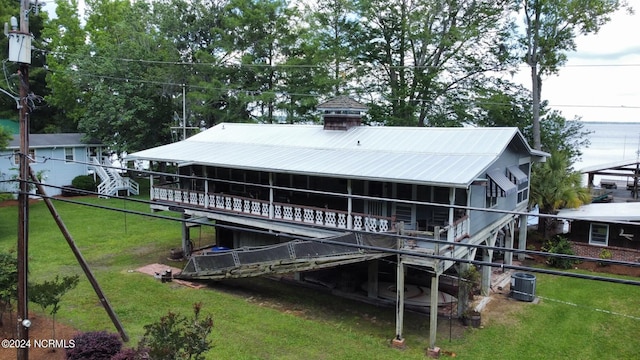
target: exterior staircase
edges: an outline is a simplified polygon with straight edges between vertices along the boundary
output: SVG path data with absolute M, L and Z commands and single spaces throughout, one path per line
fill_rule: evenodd
M 110 164 L 102 164 L 95 156 L 92 159 L 93 166 L 102 181 L 98 186 L 98 192 L 100 197 L 108 197 L 116 195 L 121 191 L 127 191 L 127 196 L 132 195 L 139 195 L 139 184 L 128 177 L 123 177 L 118 170 L 110 166 Z

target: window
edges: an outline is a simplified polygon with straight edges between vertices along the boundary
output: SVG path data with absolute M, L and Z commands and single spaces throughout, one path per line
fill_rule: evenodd
M 487 208 L 491 208 L 496 206 L 497 204 L 497 194 L 496 196 L 495 192 L 487 191 L 486 201 L 485 206 Z
M 529 164 L 523 164 L 519 166 L 511 166 L 507 168 L 508 172 L 509 178 L 517 187 L 517 193 L 518 191 L 517 199 L 518 203 L 520 203 L 528 200 L 528 194 L 529 180 L 527 174 L 529 170 Z
M 72 162 L 75 160 L 74 155 L 74 148 L 66 148 L 64 149 L 65 155 L 65 162 L 70 163 L 68 162 Z
M 608 241 L 609 225 L 596 223 L 591 223 L 590 232 L 589 243 L 593 245 L 608 246 Z
M 20 151 L 18 150 L 14 150 L 14 165 L 20 165 Z M 29 156 L 30 158 L 29 163 L 31 163 L 35 162 L 35 149 L 29 149 Z

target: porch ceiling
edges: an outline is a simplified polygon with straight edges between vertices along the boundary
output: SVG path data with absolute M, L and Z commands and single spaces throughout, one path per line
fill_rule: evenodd
M 516 128 L 405 128 L 360 126 L 347 131 L 323 130 L 321 126 L 293 125 L 221 124 L 183 141 L 133 153 L 127 158 L 174 162 L 183 165 L 192 164 L 311 175 L 426 184 L 445 186 L 466 187 L 495 161 L 514 139 L 523 137 Z

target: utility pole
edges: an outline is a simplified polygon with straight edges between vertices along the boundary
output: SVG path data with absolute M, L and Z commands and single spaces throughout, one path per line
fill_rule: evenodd
M 28 311 L 28 295 L 27 291 L 28 259 L 29 203 L 29 178 L 30 174 L 29 163 L 29 108 L 27 99 L 29 91 L 29 65 L 31 61 L 31 36 L 29 31 L 28 14 L 30 10 L 30 0 L 20 0 L 19 30 L 17 18 L 12 17 L 11 21 L 12 31 L 8 32 L 9 40 L 9 60 L 19 63 L 18 75 L 19 79 L 19 96 L 18 103 L 20 122 L 19 187 L 18 198 L 19 202 L 17 252 L 17 270 L 18 276 L 17 293 L 17 334 L 20 344 L 29 344 L 29 328 L 31 324 Z M 17 350 L 17 360 L 28 360 L 29 346 L 20 346 Z

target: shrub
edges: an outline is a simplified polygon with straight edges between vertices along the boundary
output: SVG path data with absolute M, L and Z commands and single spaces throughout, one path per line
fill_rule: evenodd
M 608 249 L 604 248 L 605 249 L 602 249 L 599 255 L 599 258 L 605 260 L 611 260 L 613 256 L 612 252 Z M 602 266 L 606 266 L 610 264 L 608 264 L 603 262 L 598 262 L 598 265 Z
M 562 255 L 575 255 L 571 246 L 570 242 L 564 237 L 559 235 L 553 237 L 545 242 L 542 248 L 543 251 L 555 254 Z M 550 256 L 547 258 L 547 262 L 550 266 L 563 269 L 568 269 L 572 267 L 576 262 L 576 260 L 557 256 Z
M 213 327 L 213 320 L 211 316 L 200 317 L 201 303 L 196 303 L 193 307 L 194 314 L 192 318 L 170 312 L 161 318 L 158 322 L 145 326 L 145 333 L 143 338 L 139 344 L 139 354 L 147 353 L 150 359 L 157 360 L 162 360 L 189 359 L 200 360 L 204 358 L 203 354 L 211 349 L 211 343 L 207 339 L 211 332 Z
M 66 351 L 67 360 L 109 360 L 115 355 L 119 353 L 122 347 L 122 342 L 118 335 L 102 331 L 100 332 L 88 332 L 79 334 L 74 337 L 75 346 L 72 348 L 67 348 Z
M 91 175 L 83 175 L 75 177 L 72 181 L 72 186 L 77 189 L 89 191 L 93 191 L 92 192 L 96 190 L 96 183 Z

